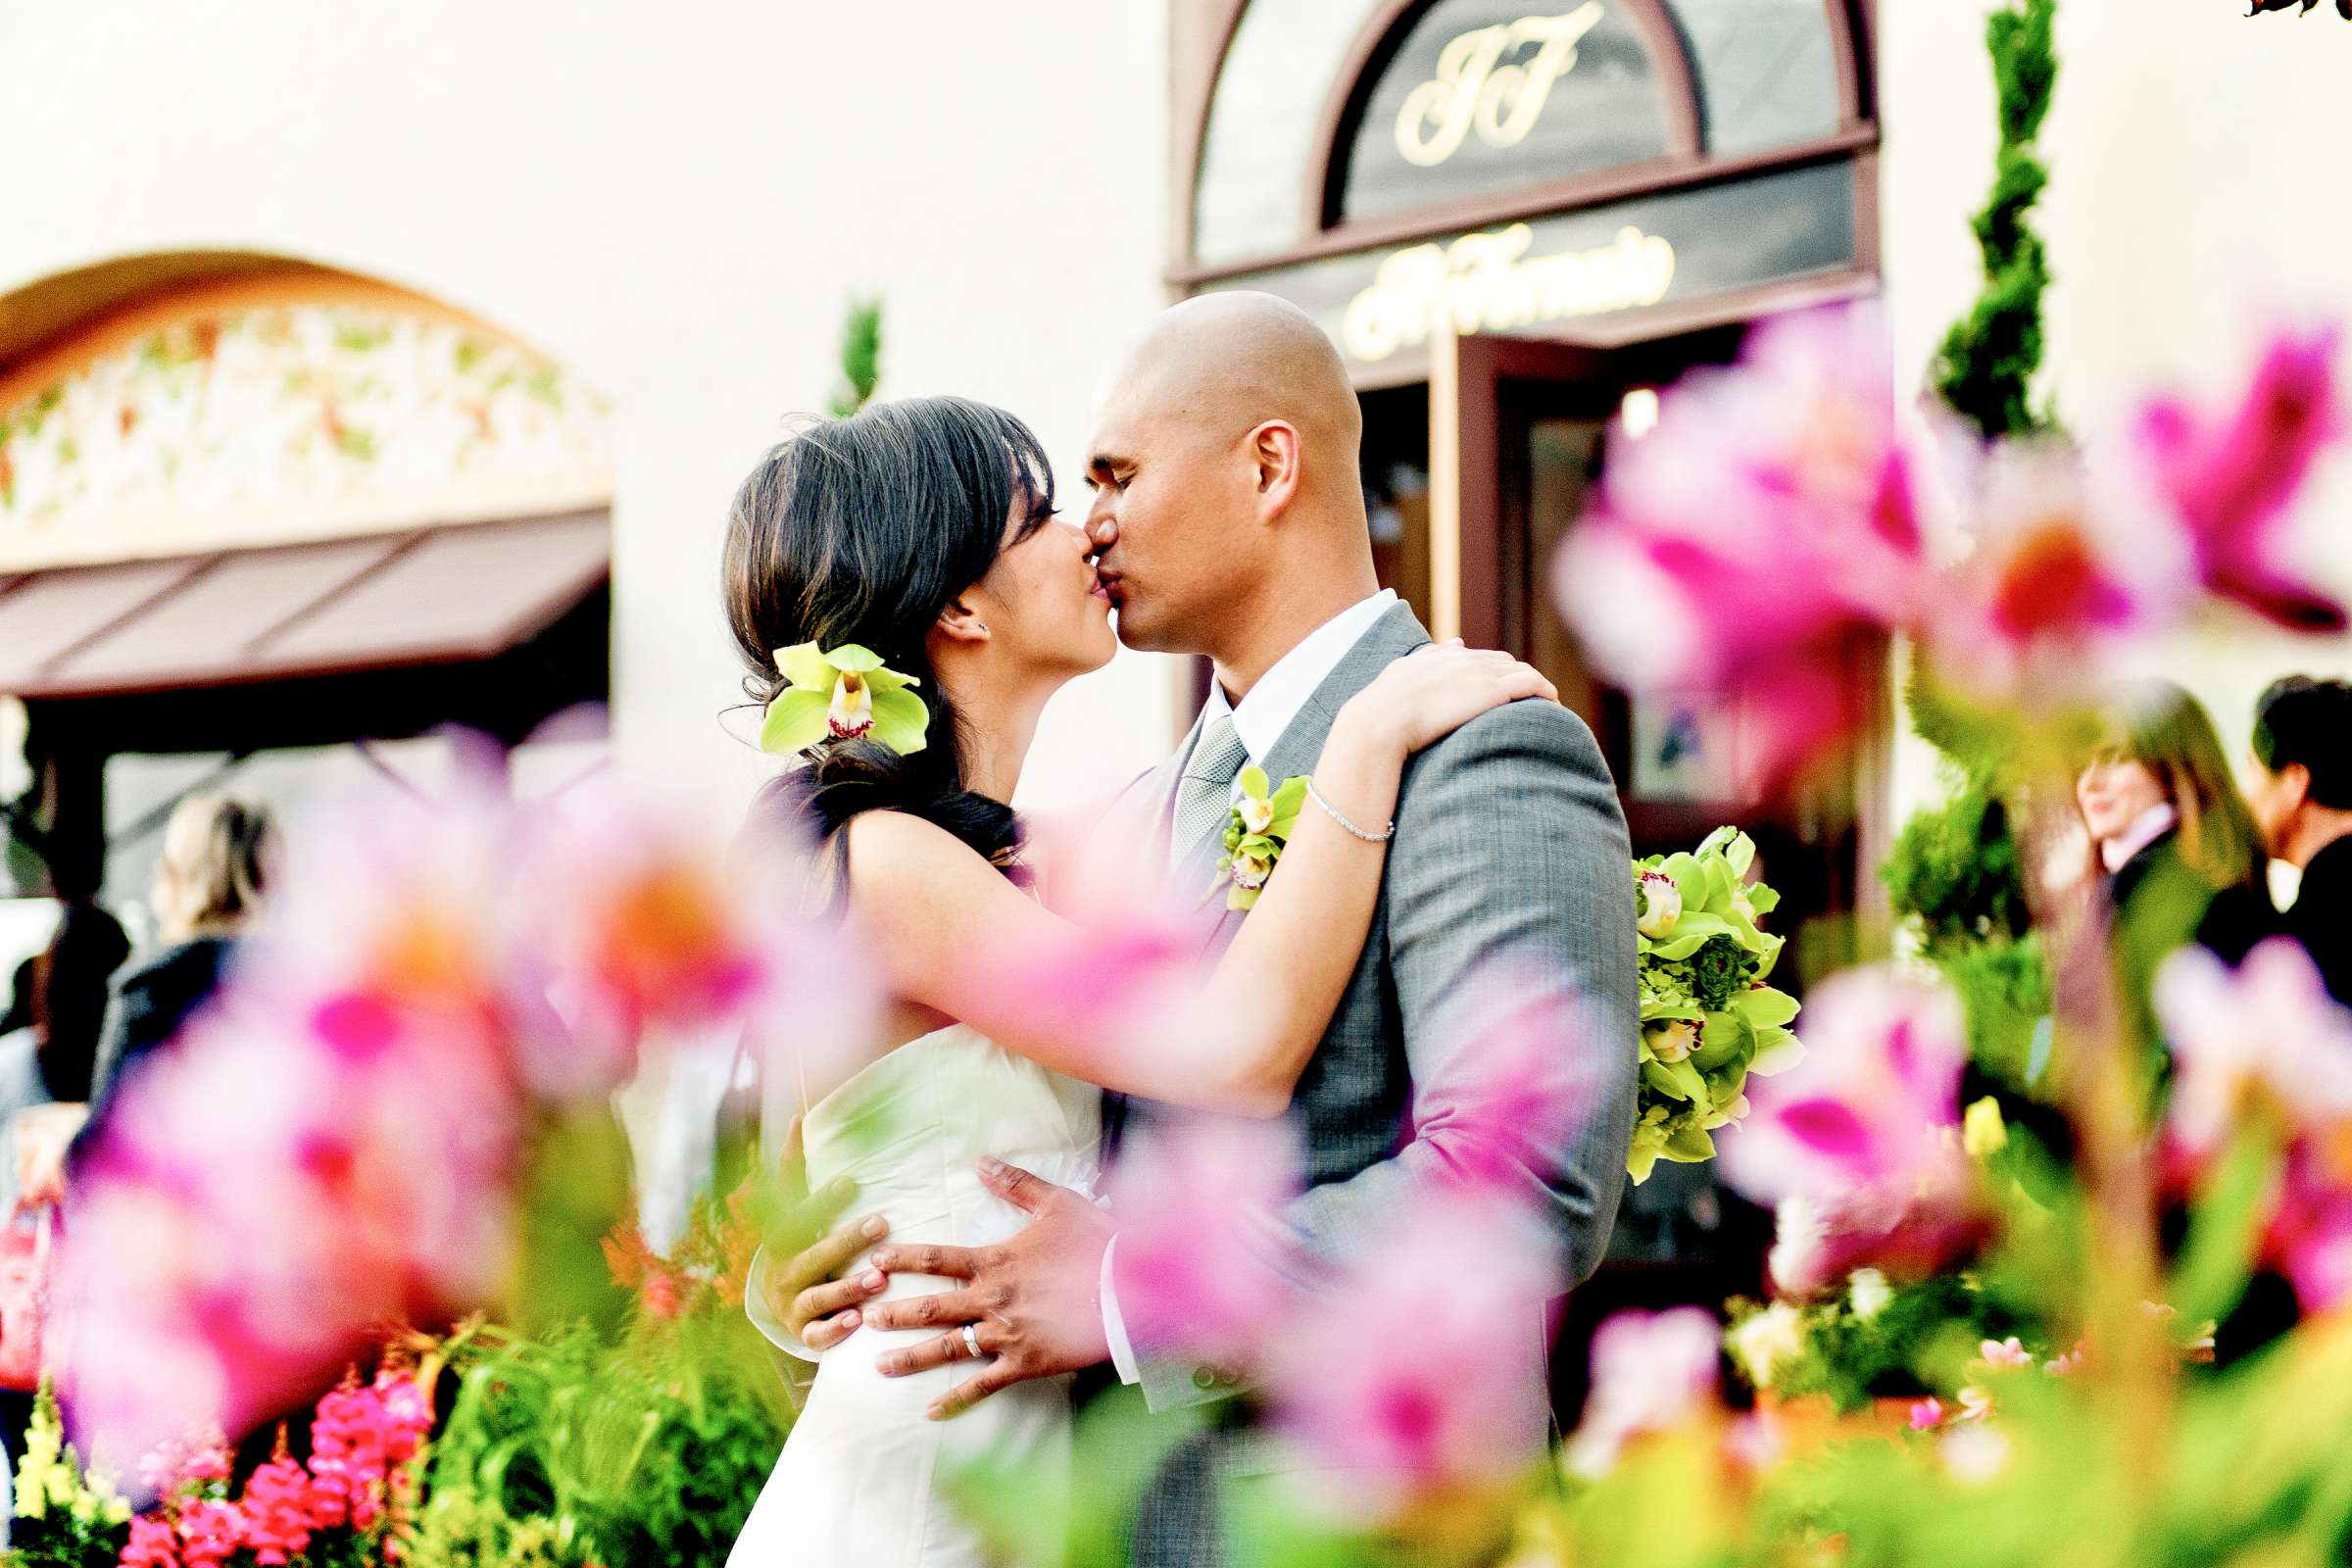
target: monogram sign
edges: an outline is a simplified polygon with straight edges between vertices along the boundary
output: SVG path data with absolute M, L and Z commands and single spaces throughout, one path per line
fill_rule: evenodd
M 1506 149 L 1524 140 L 1544 111 L 1555 82 L 1576 66 L 1579 43 L 1606 15 L 1602 0 L 1589 0 L 1574 10 L 1557 16 L 1533 16 L 1461 33 L 1443 45 L 1434 76 L 1409 92 L 1396 121 L 1396 146 L 1406 162 L 1427 169 L 1446 162 L 1473 131 L 1490 146 Z
M 1446 245 L 1423 244 L 1396 251 L 1379 263 L 1371 283 L 1350 300 L 1342 322 L 1342 343 L 1349 357 L 1376 364 L 1401 348 L 1421 345 L 1442 328 L 1460 334 L 1506 333 L 1538 324 L 1654 304 L 1666 296 L 1675 275 L 1677 257 L 1670 241 L 1630 224 L 1619 229 L 1612 243 L 1592 249 L 1530 257 L 1535 232 L 1520 222 L 1499 230 L 1466 234 Z

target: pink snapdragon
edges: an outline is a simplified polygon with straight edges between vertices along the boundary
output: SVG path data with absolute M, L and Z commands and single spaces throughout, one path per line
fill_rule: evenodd
M 246 1483 L 241 1502 L 242 1542 L 264 1568 L 281 1568 L 305 1551 L 315 1528 L 322 1522 L 315 1517 L 314 1477 L 292 1459 L 281 1455 L 260 1465 Z
M 2344 629 L 2346 610 L 2335 598 L 2300 578 L 2286 537 L 2296 502 L 2321 455 L 2347 430 L 2346 399 L 2336 371 L 2343 334 L 2336 323 L 2279 331 L 2265 346 L 2242 392 L 2227 407 L 2200 409 L 2174 395 L 2149 400 L 2138 414 L 2134 435 L 2153 487 L 2194 549 L 2198 573 L 2209 590 L 2293 630 L 2330 632 Z

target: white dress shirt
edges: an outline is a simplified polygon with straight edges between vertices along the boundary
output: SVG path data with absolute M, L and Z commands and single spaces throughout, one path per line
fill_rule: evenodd
M 1229 713 L 1251 765 L 1261 765 L 1311 697 L 1374 624 L 1398 600 L 1393 590 L 1384 589 L 1339 612 L 1301 640 L 1267 670 L 1235 708 L 1220 684 L 1213 681 L 1203 713 L 1202 727 Z M 1140 1382 L 1139 1365 L 1115 1298 L 1111 1274 L 1116 1242 L 1115 1234 L 1102 1258 L 1100 1289 L 1105 1336 L 1114 1367 L 1125 1384 Z

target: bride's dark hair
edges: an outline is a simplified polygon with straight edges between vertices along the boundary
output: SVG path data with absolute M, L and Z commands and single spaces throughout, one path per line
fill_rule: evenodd
M 931 821 L 1000 864 L 1019 846 L 1020 827 L 1010 808 L 968 789 L 959 719 L 928 660 L 925 637 L 946 606 L 985 574 L 1007 543 L 1006 522 L 1017 499 L 1025 503 L 1023 538 L 1054 513 L 1054 478 L 1045 451 L 1028 427 L 1008 413 L 969 400 L 941 396 L 872 405 L 848 418 L 813 423 L 768 451 L 738 489 L 724 551 L 724 588 L 731 630 L 749 670 L 744 690 L 764 707 L 784 686 L 773 652 L 812 640 L 824 649 L 858 643 L 881 657 L 889 668 L 913 676 L 930 714 L 926 748 L 906 758 L 868 739 L 824 741 L 806 752 L 808 761 L 763 790 L 756 816 L 783 815 L 821 842 L 864 810 L 898 809 Z

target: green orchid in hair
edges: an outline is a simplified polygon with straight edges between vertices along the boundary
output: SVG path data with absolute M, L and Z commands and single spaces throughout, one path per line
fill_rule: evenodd
M 814 641 L 779 651 L 772 657 L 789 685 L 769 704 L 760 737 L 760 749 L 789 756 L 826 740 L 866 738 L 903 756 L 923 750 L 930 711 L 923 700 L 911 690 L 919 681 L 884 667 L 881 658 L 863 647 L 850 643 L 822 653 Z
M 1293 830 L 1306 795 L 1307 779 L 1303 774 L 1287 778 L 1279 788 L 1273 787 L 1264 771 L 1252 764 L 1239 774 L 1241 793 L 1230 814 L 1223 838 L 1224 854 L 1217 865 L 1224 876 L 1220 885 L 1229 885 L 1227 908 L 1245 911 L 1253 906 L 1270 876 Z

